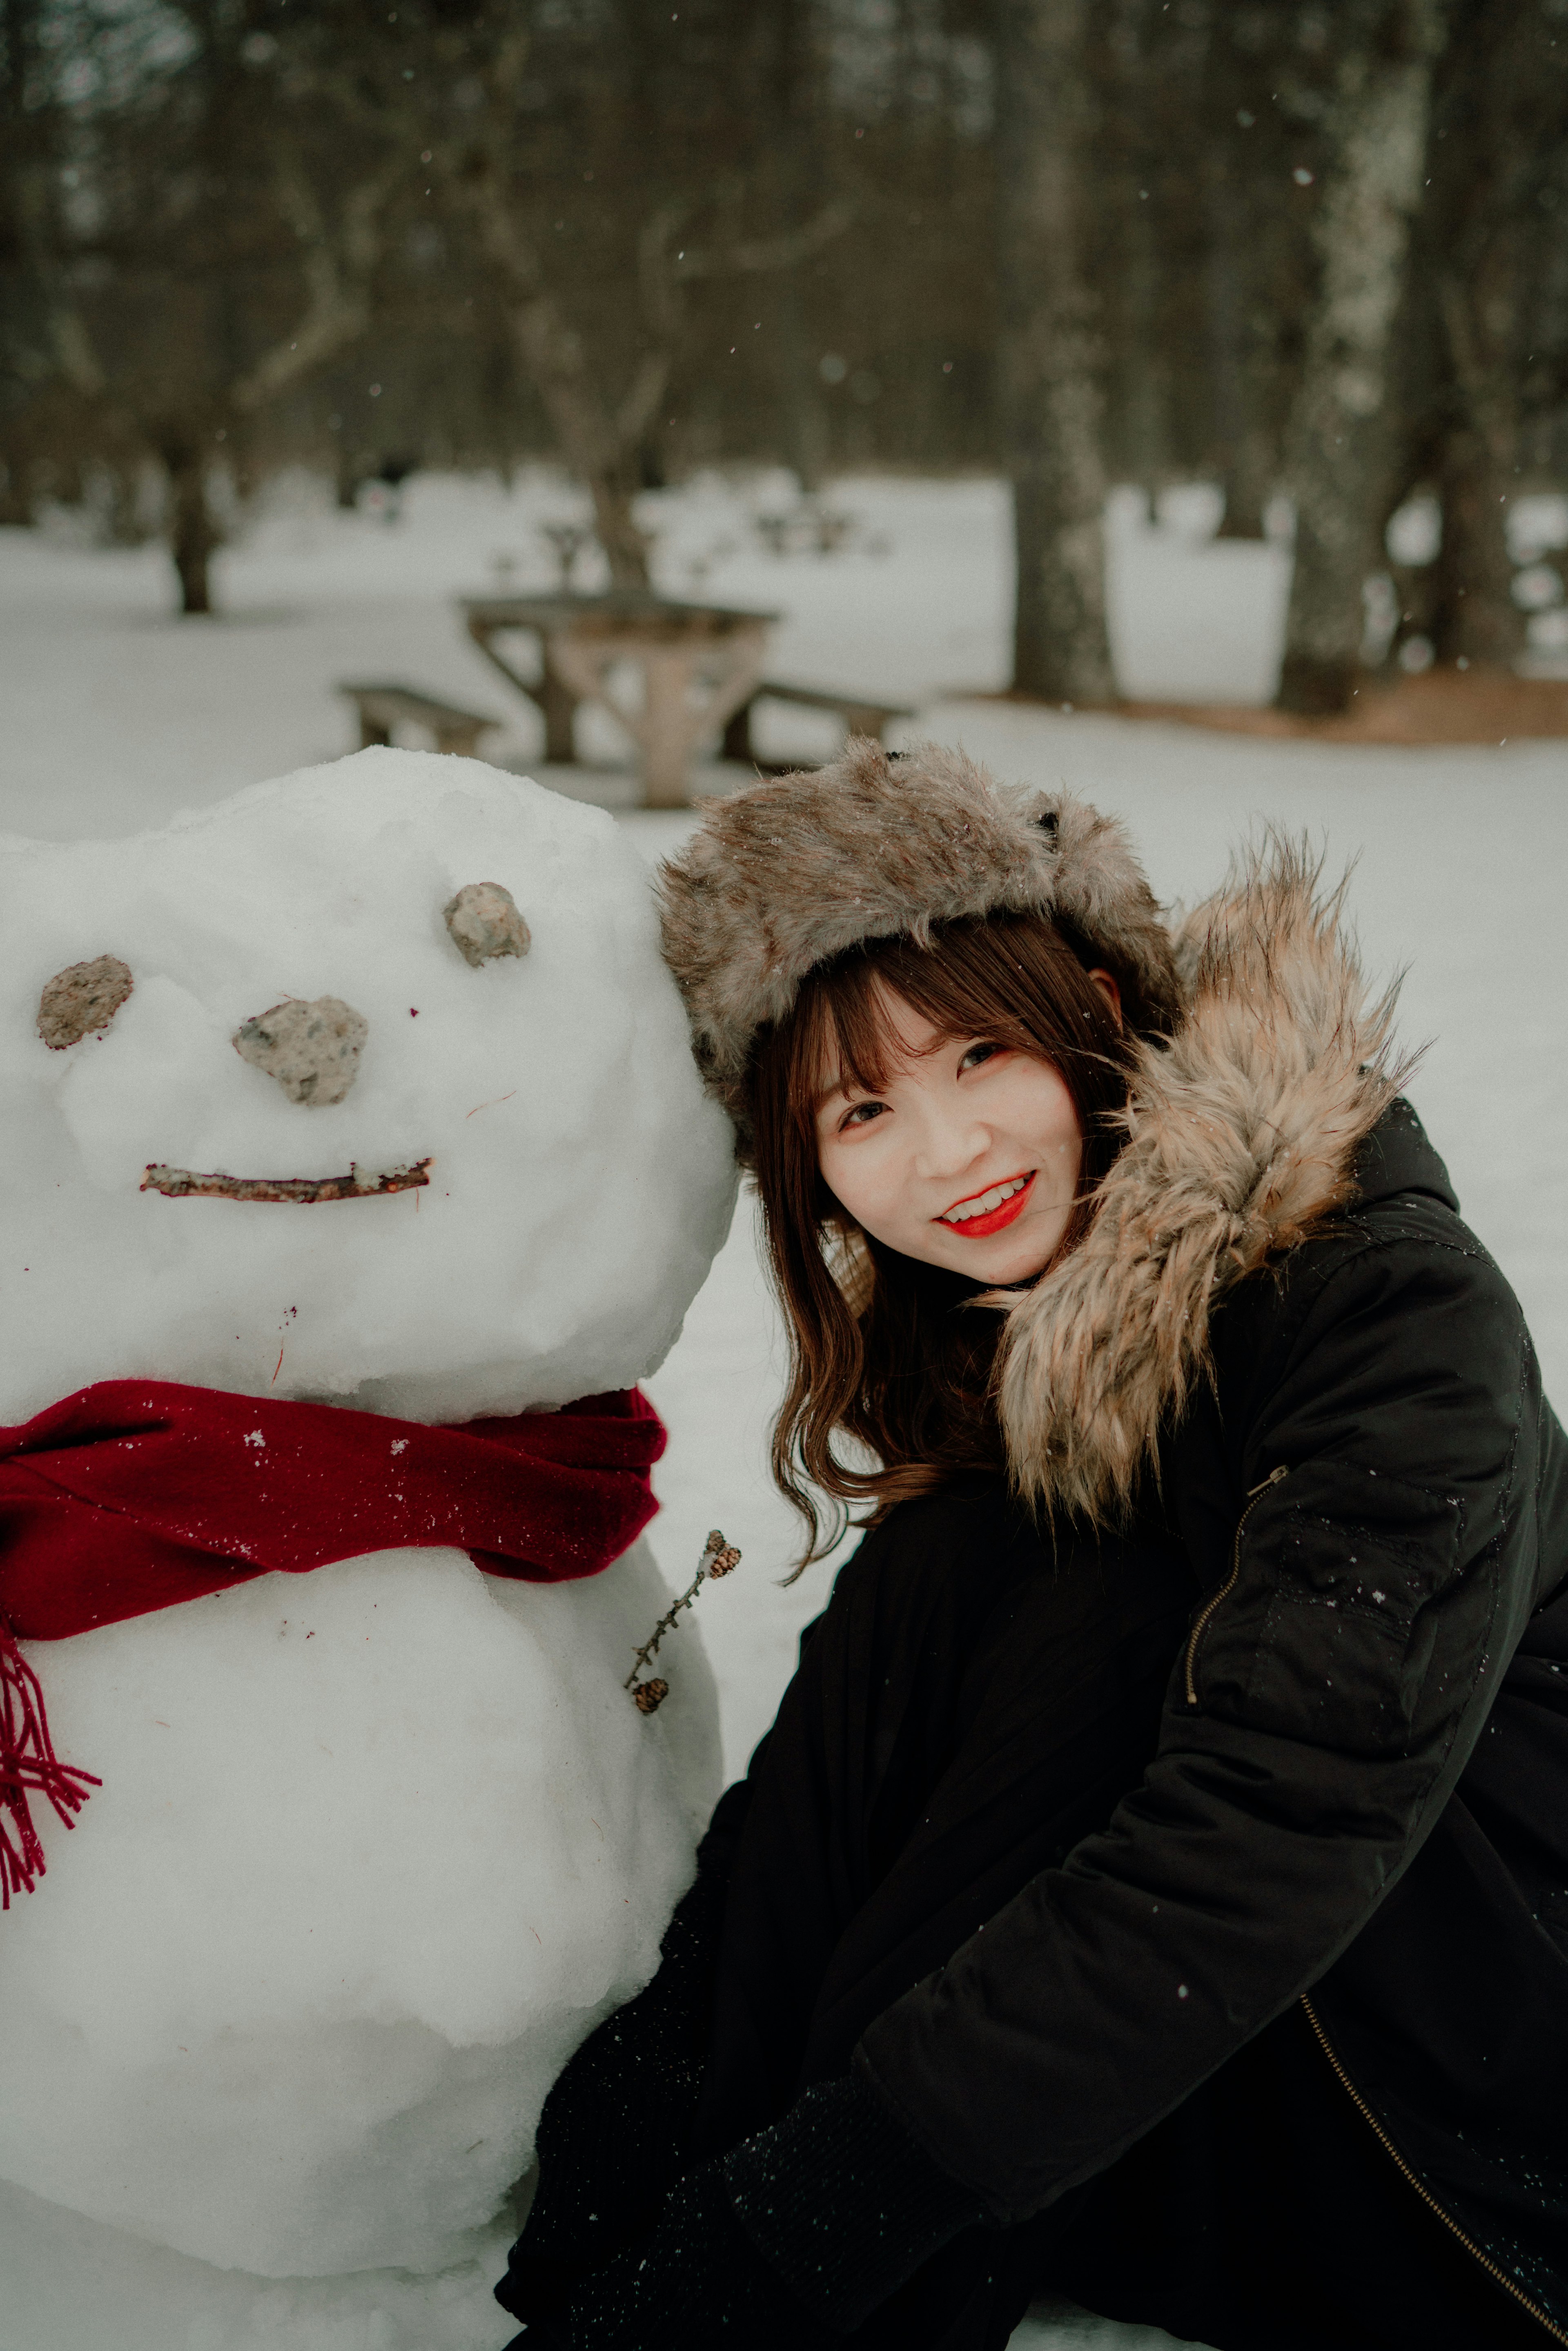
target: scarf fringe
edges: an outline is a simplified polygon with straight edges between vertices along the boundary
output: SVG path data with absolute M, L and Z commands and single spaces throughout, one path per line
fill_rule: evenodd
M 13 1894 L 31 1891 L 47 1870 L 43 1848 L 32 1818 L 29 1796 L 43 1795 L 66 1828 L 71 1829 L 90 1789 L 102 1783 L 94 1774 L 58 1761 L 52 1747 L 40 1684 L 5 1625 L 0 1619 L 0 1911 L 9 1909 Z

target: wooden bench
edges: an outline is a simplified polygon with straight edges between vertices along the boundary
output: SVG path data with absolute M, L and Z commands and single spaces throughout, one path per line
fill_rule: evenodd
M 430 736 L 438 753 L 477 757 L 481 736 L 498 727 L 502 722 L 459 707 L 404 685 L 385 684 L 344 684 L 337 689 L 356 705 L 361 748 L 391 744 L 393 728 L 400 725 L 415 726 Z
M 783 764 L 759 759 L 753 747 L 751 733 L 752 709 L 757 700 L 766 698 L 832 713 L 843 721 L 847 736 L 863 735 L 882 742 L 893 719 L 913 716 L 913 711 L 905 706 L 886 705 L 853 695 L 773 682 L 760 683 L 727 722 L 723 737 L 723 756 L 727 759 L 737 760 L 774 773 L 788 771 Z

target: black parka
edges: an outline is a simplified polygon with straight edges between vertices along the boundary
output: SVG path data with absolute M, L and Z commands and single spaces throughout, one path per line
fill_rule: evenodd
M 1116 825 L 1061 794 L 1009 803 L 964 763 L 921 754 L 896 778 L 863 747 L 834 772 L 736 796 L 669 882 L 665 937 L 709 1076 L 743 1118 L 749 1044 L 815 965 L 862 939 L 1028 906 L 1120 981 L 1132 1034 L 1123 1135 L 1075 1245 L 1008 1301 L 996 1392 L 1010 1481 L 968 1480 L 889 1513 L 843 1570 L 747 1782 L 723 1799 L 702 1855 L 723 1907 L 674 2036 L 702 2084 L 664 2167 L 711 2158 L 753 2263 L 829 2330 L 868 2345 L 1001 2346 L 1037 2281 L 1239 2351 L 1414 2339 L 1491 2344 L 1511 2330 L 1568 2343 L 1568 1462 L 1517 1301 L 1460 1217 L 1445 1172 L 1397 1090 L 1390 997 L 1375 1002 L 1310 857 L 1276 841 L 1166 934 Z M 551 2095 L 561 2118 L 625 2102 L 645 2043 L 629 2010 L 581 2073 Z M 678 2276 L 684 2241 L 664 2225 L 622 2283 Z M 727 2341 L 740 2289 L 709 2326 L 658 2340 Z M 839 1274 L 855 1312 L 868 1275 L 848 1247 Z M 644 2002 L 666 2021 L 675 1970 L 669 1960 Z
M 893 2002 L 862 2036 L 855 2064 L 928 2153 L 1005 2220 L 1021 2220 L 1111 2164 L 1290 2003 L 1301 2001 L 1350 2098 L 1419 2194 L 1556 2329 L 1568 2330 L 1568 1457 L 1518 1304 L 1492 1259 L 1462 1224 L 1446 1171 L 1402 1102 L 1360 1149 L 1354 1201 L 1327 1227 L 1231 1290 L 1210 1324 L 1212 1372 L 1159 1447 L 1159 1507 L 1192 1576 L 1194 1612 L 1166 1698 L 1155 1760 L 1104 1827 L 1033 1880 L 938 1970 Z

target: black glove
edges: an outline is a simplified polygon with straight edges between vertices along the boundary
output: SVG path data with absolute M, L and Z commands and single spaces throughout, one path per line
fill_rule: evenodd
M 809 2090 L 779 2122 L 690 2174 L 669 2197 L 653 2235 L 576 2286 L 565 2309 L 538 2313 L 514 2351 L 721 2351 L 721 2346 L 764 2351 L 830 2351 L 961 2229 L 986 2218 L 981 2199 L 931 2162 L 869 2085 L 852 2075 Z
M 751 2244 L 733 2215 L 720 2165 L 709 2163 L 687 2176 L 667 2199 L 660 2221 L 649 2240 L 580 2282 L 566 2310 L 532 2317 L 511 2351 L 830 2351 L 832 2338 L 820 2330 Z
M 660 1969 L 642 1994 L 607 2019 L 576 2052 L 548 2095 L 535 2138 L 540 2181 L 523 2234 L 514 2246 L 496 2298 L 517 2317 L 532 2319 L 560 2306 L 583 2273 L 606 2263 L 655 2220 L 669 2189 L 686 2165 L 686 2137 L 700 2085 L 727 1882 L 723 1869 L 705 1865 L 674 1914 L 664 1938 Z
M 854 2074 L 809 2088 L 778 2123 L 743 2142 L 722 2160 L 733 2211 L 748 2238 L 798 2302 L 832 2335 L 850 2335 L 903 2283 L 964 2229 L 990 2220 L 981 2197 L 936 2166 L 868 2082 Z

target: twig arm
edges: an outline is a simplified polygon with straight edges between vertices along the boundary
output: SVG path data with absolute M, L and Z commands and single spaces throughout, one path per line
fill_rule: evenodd
M 648 1641 L 634 1652 L 634 1664 L 623 1684 L 642 1712 L 652 1714 L 669 1694 L 668 1684 L 659 1677 L 641 1681 L 637 1678 L 656 1654 L 666 1633 L 678 1629 L 680 1614 L 693 1605 L 704 1583 L 728 1575 L 742 1558 L 737 1548 L 727 1544 L 721 1531 L 714 1529 L 706 1539 L 694 1581 L 658 1621 Z

